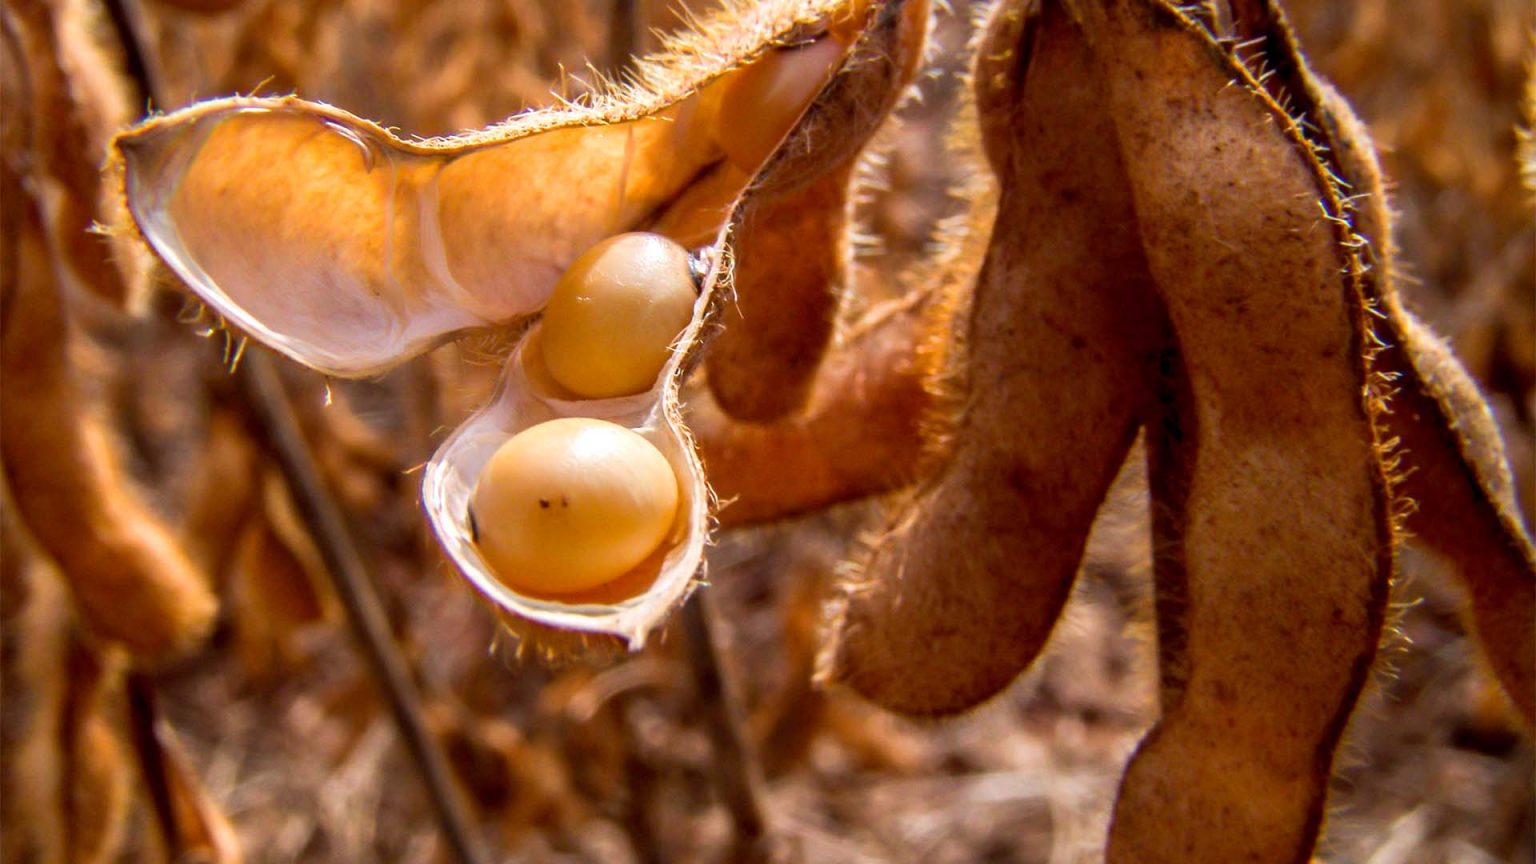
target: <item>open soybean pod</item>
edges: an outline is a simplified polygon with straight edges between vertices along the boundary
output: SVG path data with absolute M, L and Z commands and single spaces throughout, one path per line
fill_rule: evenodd
M 583 252 L 605 238 L 631 231 L 652 231 L 690 248 L 704 246 L 698 299 L 664 366 L 644 391 L 606 398 L 576 398 L 553 381 L 543 362 L 538 325 L 525 332 L 490 403 L 445 442 L 426 469 L 423 495 L 434 528 L 456 565 L 512 626 L 547 654 L 641 646 L 649 632 L 689 593 L 701 572 L 711 499 L 678 406 L 678 384 L 698 359 L 704 336 L 730 291 L 731 239 L 756 190 L 781 187 L 789 173 L 810 183 L 845 154 L 822 147 L 824 140 L 861 146 L 879 123 L 848 123 L 869 105 L 889 106 L 904 78 L 888 71 L 920 48 L 927 15 L 902 15 L 905 3 L 787 2 L 733 3 L 638 66 L 632 80 L 577 103 L 522 114 L 487 130 L 452 138 L 410 142 L 338 109 L 294 99 L 235 98 L 203 103 L 147 122 L 117 139 L 129 210 L 149 244 L 227 324 L 319 371 L 348 377 L 374 374 L 470 329 L 512 328 L 545 306 L 560 279 Z M 657 448 L 678 478 L 679 501 L 675 528 L 650 561 L 606 585 L 556 598 L 511 589 L 490 570 L 477 548 L 469 504 L 482 469 L 503 442 L 544 421 L 576 417 L 605 419 L 638 433 Z M 768 148 L 741 148 L 727 122 L 743 78 L 764 62 L 789 63 L 796 77 L 807 78 L 754 134 L 775 139 Z M 761 164 L 743 166 L 744 152 L 755 152 Z

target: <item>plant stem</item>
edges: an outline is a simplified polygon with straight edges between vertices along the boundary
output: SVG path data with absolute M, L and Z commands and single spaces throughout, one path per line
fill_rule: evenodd
M 684 605 L 682 613 L 686 630 L 689 661 L 693 672 L 696 690 L 716 756 L 715 785 L 731 817 L 737 836 L 738 848 L 736 858 L 758 858 L 764 853 L 767 828 L 762 798 L 762 781 L 759 767 L 744 729 L 742 706 L 732 685 L 726 678 L 715 639 L 707 592 L 701 592 Z
M 430 734 L 419 707 L 420 698 L 406 662 L 393 639 L 380 598 L 340 510 L 324 483 L 299 427 L 270 357 L 261 348 L 247 351 L 236 373 L 247 403 L 270 452 L 279 465 L 296 506 L 317 545 L 359 644 L 386 699 L 399 733 L 425 785 L 443 831 L 457 859 L 464 864 L 478 864 L 487 860 L 442 750 Z

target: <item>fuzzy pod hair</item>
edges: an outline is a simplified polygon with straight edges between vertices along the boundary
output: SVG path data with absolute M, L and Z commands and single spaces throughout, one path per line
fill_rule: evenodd
M 984 145 L 1002 188 L 999 213 L 947 388 L 950 415 L 930 425 L 947 433 L 938 474 L 919 489 L 846 589 L 825 656 L 827 676 L 893 709 L 921 715 L 961 711 L 1003 688 L 1037 653 L 1059 612 L 1095 511 L 1138 426 L 1148 437 L 1163 716 L 1131 761 L 1112 826 L 1110 861 L 1306 861 L 1320 832 L 1333 754 L 1376 655 L 1401 527 L 1417 518 L 1407 495 L 1437 497 L 1425 538 L 1462 558 L 1473 588 L 1473 616 L 1505 684 L 1520 702 L 1530 688 L 1529 543 L 1509 504 L 1507 469 L 1483 405 L 1458 365 L 1398 308 L 1388 280 L 1389 230 L 1366 138 L 1332 139 L 1347 114 L 1308 73 L 1278 9 L 1267 3 L 1177 5 L 1146 0 L 1010 3 L 994 8 L 974 77 Z M 1405 413 L 1393 382 L 1412 382 Z
M 944 465 L 918 489 L 852 581 L 836 614 L 835 637 L 825 653 L 825 675 L 888 707 L 913 715 L 944 715 L 969 708 L 1006 686 L 1040 651 L 1068 595 L 1095 514 L 1135 435 L 1151 359 L 1159 352 L 1160 314 L 1151 295 L 1130 206 L 1097 78 L 1083 73 L 1088 53 L 1058 8 L 1038 17 L 1012 5 L 999 7 L 991 19 L 974 76 L 982 145 L 1002 188 L 988 250 L 964 318 L 963 352 L 943 387 L 958 414 L 945 425 Z
M 1297 113 L 1318 118 L 1309 134 L 1321 145 L 1318 151 L 1347 193 L 1356 233 L 1372 242 L 1361 249 L 1363 270 L 1379 321 L 1375 324 L 1382 343 L 1376 361 L 1381 379 L 1378 388 L 1387 406 L 1386 421 L 1403 528 L 1409 541 L 1423 545 L 1449 562 L 1468 587 L 1470 625 L 1505 691 L 1528 726 L 1536 726 L 1536 549 L 1516 499 L 1516 485 L 1500 434 L 1484 397 L 1448 345 L 1404 306 L 1396 290 L 1390 204 L 1369 134 L 1340 95 L 1323 83 L 1307 77 L 1294 89 Z

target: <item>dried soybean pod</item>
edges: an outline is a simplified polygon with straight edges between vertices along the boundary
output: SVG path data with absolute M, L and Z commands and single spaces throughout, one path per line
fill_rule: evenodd
M 733 302 L 726 305 L 721 315 L 722 332 L 714 339 L 706 358 L 709 388 L 717 404 L 731 416 L 753 422 L 768 422 L 801 408 L 810 394 L 815 373 L 832 334 L 848 253 L 846 232 L 855 165 L 861 151 L 878 130 L 912 76 L 922 54 L 928 19 L 927 0 L 897 0 L 879 5 L 869 28 L 846 61 L 847 72 L 832 82 L 817 101 L 844 106 L 844 111 L 812 113 L 818 122 L 802 125 L 781 147 L 772 183 L 761 182 L 740 214 L 733 240 Z
M 1153 481 L 1171 494 L 1157 505 L 1176 509 L 1156 524 L 1178 534 L 1156 536 L 1159 627 L 1163 669 L 1161 719 L 1139 748 L 1124 778 L 1111 830 L 1109 861 L 1152 862 L 1307 861 L 1320 827 L 1332 754 L 1374 658 L 1392 566 L 1391 509 L 1371 414 L 1379 407 L 1363 395 L 1370 380 L 1368 314 L 1348 248 L 1353 232 L 1328 217 L 1343 206 L 1293 122 L 1245 70 L 1192 21 L 1166 4 L 1141 0 L 1106 0 L 1086 7 L 1095 60 L 1103 72 L 1150 268 L 1172 323 L 1189 390 L 1181 399 L 1176 378 L 1172 404 L 1193 406 L 1192 440 L 1164 452 L 1172 468 L 1188 474 Z
M 805 403 L 833 330 L 847 256 L 845 227 L 853 165 L 850 161 L 806 187 L 773 200 L 756 202 L 744 216 L 734 243 L 733 300 L 721 313 L 722 332 L 712 341 L 705 362 L 710 393 L 721 409 L 734 418 L 765 424 L 799 408 Z
M 1140 419 L 1148 360 L 1158 351 L 1161 315 L 1153 299 L 1099 81 L 1092 72 L 1082 34 L 1060 5 L 1009 2 L 994 11 L 974 75 L 983 143 L 1002 188 L 992 238 L 971 302 L 952 404 L 947 459 L 873 550 L 862 577 L 846 587 L 833 638 L 823 657 L 825 675 L 888 708 L 918 716 L 966 710 L 1006 686 L 1040 651 L 1068 595 L 1094 517 L 1131 444 Z
M 65 575 L 87 630 L 98 637 L 124 644 L 137 660 L 153 663 L 183 652 L 198 642 L 212 622 L 216 603 L 205 583 L 162 522 L 135 497 L 113 457 L 105 429 L 87 412 L 66 353 L 68 330 L 38 214 L 7 169 L 5 188 L 7 210 L 18 210 L 15 232 L 5 231 L 14 249 L 3 288 L 4 318 L 0 322 L 0 372 L 6 383 L 0 394 L 0 458 L 21 519 Z
M 66 666 L 70 691 L 63 706 L 60 732 L 64 743 L 62 777 L 69 786 L 64 807 L 68 852 L 64 860 L 86 864 L 105 864 L 120 858 L 127 822 L 130 788 L 130 768 L 118 730 L 109 718 L 110 706 L 121 699 L 121 655 L 110 651 L 99 654 L 75 638 L 67 650 Z
M 699 447 L 713 490 L 722 503 L 717 519 L 723 528 L 765 522 L 886 491 L 912 481 L 922 454 L 921 422 L 931 401 L 925 386 L 927 370 L 917 350 L 939 298 L 924 294 L 877 307 L 820 366 L 804 410 L 767 425 L 734 420 L 701 389 L 685 396 L 688 424 Z
M 942 448 L 931 426 L 946 393 L 945 375 L 956 349 L 955 322 L 965 316 L 969 293 L 986 251 L 997 199 L 995 185 L 980 178 L 967 178 L 952 193 L 968 207 L 938 225 L 935 245 L 945 251 L 899 277 L 895 286 L 869 286 L 859 292 L 872 296 L 903 295 L 872 308 L 848 326 L 819 368 L 804 409 L 765 425 L 733 419 L 715 404 L 706 387 L 695 386 L 684 398 L 688 419 L 721 506 L 717 519 L 723 527 L 760 523 L 891 491 L 918 481 Z M 971 113 L 961 111 L 963 118 L 951 135 L 950 151 L 957 160 L 980 160 Z M 874 271 L 860 271 L 860 278 L 874 278 Z
M 1339 95 L 1311 80 L 1298 99 L 1300 111 L 1319 119 L 1314 135 L 1322 138 L 1335 173 L 1347 184 L 1356 207 L 1353 222 L 1358 233 L 1372 244 L 1363 250 L 1372 255 L 1365 276 L 1372 281 L 1385 319 L 1377 324 L 1385 344 L 1376 362 L 1394 390 L 1386 419 L 1390 434 L 1400 439 L 1400 493 L 1414 504 L 1405 511 L 1410 541 L 1420 541 L 1450 561 L 1470 590 L 1471 623 L 1498 677 L 1527 723 L 1536 726 L 1536 552 L 1521 517 L 1503 444 L 1485 400 L 1447 345 L 1402 306 L 1395 291 L 1390 209 L 1368 134 Z
M 6 704 L 0 714 L 0 727 L 6 747 L 6 758 L 0 761 L 0 857 L 7 861 L 63 861 L 66 836 L 60 789 L 61 763 L 59 721 L 70 683 L 64 664 L 71 636 L 72 613 L 61 577 L 34 548 L 18 518 L 12 498 L 0 498 L 0 601 L 4 638 L 0 640 L 0 686 L 6 694 Z
M 129 768 L 117 733 L 109 718 L 122 668 L 120 651 L 98 653 L 82 643 L 60 574 L 36 545 L 6 497 L 0 519 L 0 535 L 5 551 L 0 568 L 0 582 L 9 602 L 20 602 L 4 618 L 5 638 L 0 641 L 0 683 L 8 696 L 2 720 L 6 758 L 0 761 L 0 853 L 7 861 L 82 862 L 86 864 L 119 860 L 129 801 Z
M 669 39 L 662 54 L 636 64 L 631 84 L 606 86 L 586 100 L 517 115 L 488 129 L 449 138 L 410 141 L 339 109 L 295 99 L 231 98 L 202 103 L 145 122 L 116 138 L 115 160 L 135 226 L 167 264 L 231 326 L 313 368 L 346 377 L 376 373 L 468 329 L 511 325 L 543 307 L 559 276 L 583 250 L 613 233 L 652 228 L 690 246 L 715 235 L 725 211 L 715 208 L 703 229 L 688 218 L 703 206 L 735 201 L 755 175 L 730 164 L 713 133 L 710 84 L 760 61 L 765 49 L 811 27 L 847 5 L 833 0 L 780 0 L 758 4 L 730 3 L 694 30 Z M 799 153 L 818 168 L 841 153 Z M 859 70 L 840 67 L 836 77 L 862 80 Z M 792 132 L 780 152 L 808 138 Z
M 1407 511 L 1406 526 L 1413 537 L 1449 560 L 1466 583 L 1470 594 L 1471 625 L 1496 675 L 1529 727 L 1536 724 L 1536 555 L 1519 515 L 1513 484 L 1497 426 L 1473 381 L 1445 344 L 1408 313 L 1395 307 L 1383 331 L 1394 336 L 1395 347 L 1381 353 L 1381 369 L 1401 373 L 1399 393 L 1393 398 L 1388 428 L 1402 440 L 1404 474 L 1399 491 L 1415 505 Z

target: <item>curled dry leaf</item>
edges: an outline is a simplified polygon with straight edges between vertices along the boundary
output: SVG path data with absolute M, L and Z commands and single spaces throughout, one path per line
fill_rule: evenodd
M 1404 524 L 1459 565 L 1472 590 L 1472 617 L 1507 690 L 1532 717 L 1533 571 L 1530 540 L 1515 511 L 1507 466 L 1485 405 L 1454 358 L 1399 307 L 1390 282 L 1390 227 L 1368 139 L 1339 99 L 1310 76 L 1274 3 L 1180 5 L 1151 0 L 1015 2 L 994 10 L 974 75 L 984 146 L 1002 187 L 997 220 L 965 326 L 966 349 L 954 373 L 947 459 L 900 513 L 848 590 L 825 658 L 828 676 L 907 714 L 962 711 L 1000 690 L 1035 657 L 1059 614 L 1096 510 L 1138 427 L 1148 439 L 1163 713 L 1127 769 L 1111 832 L 1110 861 L 1306 861 L 1320 831 L 1333 752 L 1371 667 L 1384 619 L 1395 548 Z
M 693 587 L 701 567 L 710 504 L 702 470 L 680 418 L 677 386 L 696 360 L 710 320 L 728 301 L 733 250 L 757 194 L 812 186 L 834 176 L 874 132 L 919 56 L 927 17 L 924 3 L 783 2 L 732 5 L 637 68 L 633 83 L 614 86 L 587 102 L 518 115 L 497 127 L 455 138 L 409 142 L 341 110 L 292 99 L 219 99 L 151 120 L 117 138 L 117 158 L 130 211 L 142 236 L 199 297 L 233 327 L 323 373 L 357 376 L 375 373 L 470 329 L 518 327 L 547 301 L 559 277 L 583 250 L 611 234 L 647 229 L 689 246 L 707 245 L 700 297 L 664 368 L 646 393 L 605 399 L 570 399 L 542 371 L 537 325 L 523 333 L 493 400 L 446 441 L 426 468 L 423 495 L 432 524 L 456 565 L 509 622 L 553 655 L 582 644 L 595 652 L 623 644 L 634 648 Z M 632 428 L 656 446 L 678 477 L 682 502 L 674 536 L 645 565 L 585 596 L 535 597 L 510 589 L 484 564 L 467 507 L 482 467 L 501 443 L 539 422 L 562 417 L 597 417 Z M 780 140 L 745 166 L 729 125 L 733 92 L 770 63 L 809 79 L 757 134 Z

